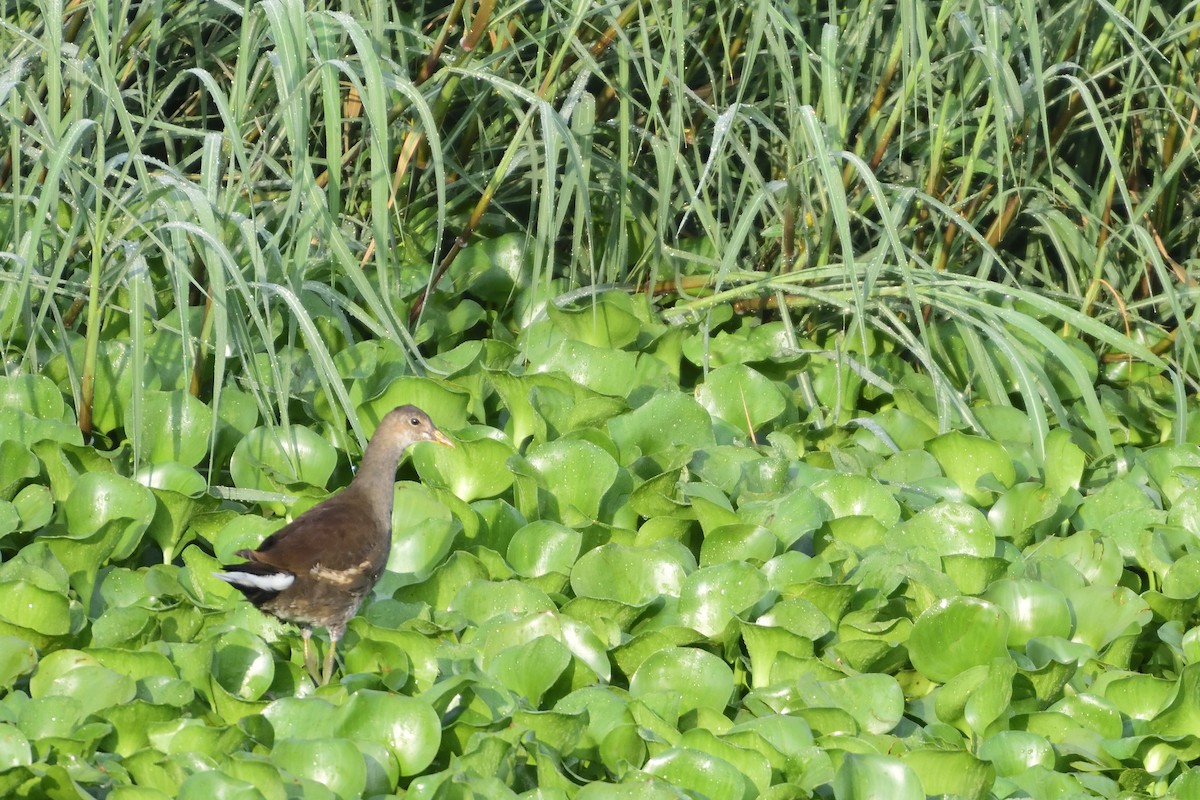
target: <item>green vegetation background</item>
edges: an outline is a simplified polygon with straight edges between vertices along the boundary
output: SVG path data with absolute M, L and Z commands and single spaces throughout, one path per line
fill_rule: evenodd
M 1 2 L 0 27 L 0 595 L 0 796 L 39 798 L 288 797 L 809 798 L 1200 796 L 1200 425 L 1196 421 L 1198 6 L 1148 0 L 978 3 L 566 2 Z M 390 571 L 349 632 L 340 682 L 316 690 L 303 673 L 297 634 L 258 614 L 210 572 L 343 484 L 379 417 L 401 402 L 417 402 L 460 443 L 455 451 L 418 450 L 400 470 Z

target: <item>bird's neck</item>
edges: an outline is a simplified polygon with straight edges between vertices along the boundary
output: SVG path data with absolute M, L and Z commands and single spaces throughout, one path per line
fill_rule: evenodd
M 403 453 L 403 448 L 373 445 L 368 446 L 355 476 L 346 491 L 360 496 L 363 502 L 373 511 L 383 530 L 391 531 L 391 519 L 394 496 L 395 474 L 400 459 Z

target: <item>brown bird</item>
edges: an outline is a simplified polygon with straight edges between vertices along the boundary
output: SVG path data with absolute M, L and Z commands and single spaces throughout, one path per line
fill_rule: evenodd
M 453 442 L 440 432 L 422 409 L 406 404 L 386 414 L 369 442 L 356 475 L 343 491 L 315 506 L 264 540 L 257 550 L 242 549 L 236 553 L 247 562 L 226 566 L 215 576 L 231 584 L 259 609 L 302 628 L 305 666 L 315 682 L 319 679 L 310 641 L 314 625 L 326 628 L 331 639 L 319 681 L 326 684 L 332 676 L 335 650 L 347 624 L 381 576 L 389 556 L 392 532 L 391 522 L 396 468 L 406 448 L 419 441 L 431 441 L 453 447 Z

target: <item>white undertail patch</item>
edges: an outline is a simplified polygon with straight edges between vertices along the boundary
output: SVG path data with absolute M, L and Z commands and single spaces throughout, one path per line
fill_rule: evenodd
M 236 586 L 243 586 L 266 591 L 281 592 L 291 586 L 295 580 L 295 576 L 289 573 L 282 572 L 267 574 L 259 574 L 234 571 L 230 572 L 214 572 L 213 576 Z

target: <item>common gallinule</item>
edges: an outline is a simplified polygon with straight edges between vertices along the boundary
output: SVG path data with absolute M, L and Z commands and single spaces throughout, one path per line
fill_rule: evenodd
M 313 626 L 325 627 L 331 637 L 319 683 L 327 683 L 332 675 L 335 651 L 348 623 L 381 576 L 389 556 L 392 530 L 391 521 L 396 469 L 403 452 L 415 442 L 430 441 L 453 447 L 452 441 L 439 431 L 423 410 L 407 404 L 386 414 L 369 442 L 356 475 L 344 490 L 301 514 L 293 522 L 270 535 L 256 550 L 243 549 L 236 553 L 247 562 L 226 566 L 215 576 L 231 584 L 259 609 L 302 628 L 305 664 L 314 681 L 319 680 L 310 640 Z

